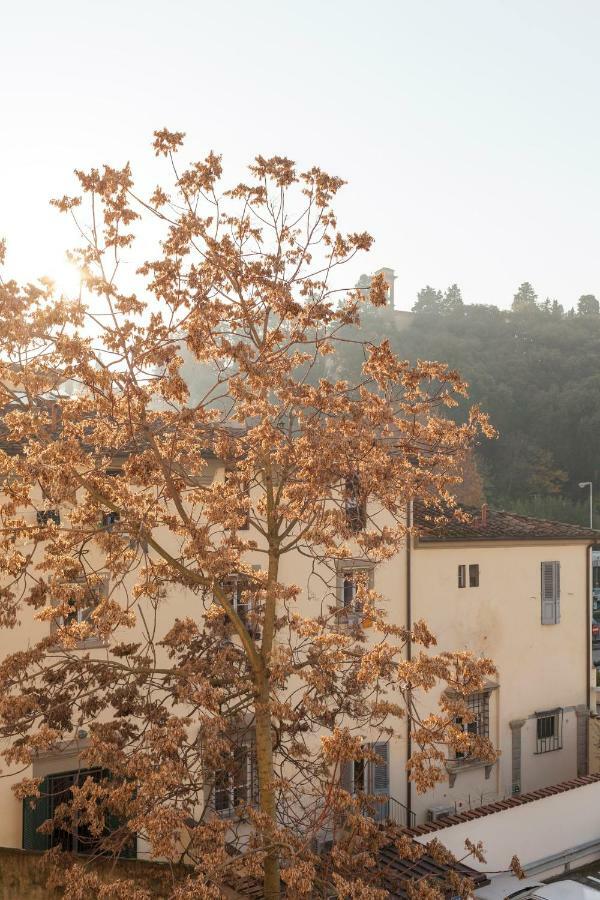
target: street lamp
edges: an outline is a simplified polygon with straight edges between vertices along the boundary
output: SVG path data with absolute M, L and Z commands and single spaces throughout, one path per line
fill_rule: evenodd
M 578 487 L 582 488 L 589 487 L 589 502 L 590 524 L 590 529 L 593 529 L 593 513 L 592 486 L 592 482 L 588 481 L 584 482 L 580 482 Z

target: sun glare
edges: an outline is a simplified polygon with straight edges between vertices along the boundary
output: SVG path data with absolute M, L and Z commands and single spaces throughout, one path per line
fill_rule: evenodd
M 78 297 L 80 293 L 81 283 L 81 271 L 76 265 L 65 258 L 60 265 L 56 266 L 49 276 L 55 286 L 55 295 L 67 299 L 73 299 Z

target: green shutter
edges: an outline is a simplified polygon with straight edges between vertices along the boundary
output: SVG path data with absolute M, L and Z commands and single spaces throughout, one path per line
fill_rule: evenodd
M 33 797 L 23 799 L 23 816 L 22 843 L 23 849 L 30 850 L 44 851 L 49 849 L 51 835 L 38 832 L 39 827 L 50 818 L 50 802 L 48 777 L 41 782 L 39 789 L 41 795 L 39 798 Z

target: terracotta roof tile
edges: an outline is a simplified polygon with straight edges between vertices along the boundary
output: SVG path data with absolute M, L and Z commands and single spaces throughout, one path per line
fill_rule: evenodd
M 459 513 L 464 513 L 469 517 L 468 521 L 461 521 L 453 516 L 450 510 L 443 514 L 427 508 L 421 503 L 415 503 L 413 513 L 414 524 L 418 530 L 420 543 L 463 541 L 536 540 L 583 540 L 600 542 L 600 530 L 587 528 L 577 525 L 534 518 L 500 510 L 487 509 L 482 515 L 482 509 L 462 505 L 458 507 Z

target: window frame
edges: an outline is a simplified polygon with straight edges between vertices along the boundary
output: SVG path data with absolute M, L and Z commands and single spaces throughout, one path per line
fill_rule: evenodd
M 536 748 L 535 755 L 539 755 L 564 749 L 563 748 L 563 730 L 564 708 L 554 708 L 556 709 L 541 711 L 535 713 L 536 727 Z M 552 734 L 547 734 L 539 733 L 544 731 L 543 722 L 547 723 L 552 722 Z
M 352 625 L 360 623 L 363 618 L 363 606 L 356 601 L 356 583 L 352 577 L 354 573 L 366 572 L 368 589 L 374 589 L 374 580 L 375 566 L 372 562 L 357 560 L 342 560 L 338 562 L 336 577 L 336 604 L 341 625 Z M 350 582 L 353 586 L 351 601 L 355 608 L 351 610 L 346 602 L 347 596 L 347 587 Z
M 250 595 L 248 603 L 240 603 L 240 597 L 244 583 L 251 586 L 252 582 L 248 575 L 241 574 L 233 574 L 224 579 L 220 586 L 228 594 L 228 585 L 232 588 L 230 598 L 233 608 L 238 615 L 251 637 L 256 640 L 260 639 L 261 635 L 260 627 L 249 622 L 248 614 L 253 612 L 254 606 L 254 598 Z M 223 614 L 226 621 L 229 621 L 225 612 Z
M 90 836 L 87 846 L 76 823 L 72 831 L 58 828 L 47 834 L 41 834 L 37 829 L 43 822 L 54 817 L 57 807 L 69 799 L 67 795 L 73 786 L 81 787 L 88 777 L 99 780 L 110 776 L 107 770 L 97 767 L 77 768 L 47 772 L 40 785 L 40 797 L 23 798 L 22 845 L 24 849 L 45 850 L 62 845 L 63 851 L 80 856 L 90 856 L 98 854 L 97 844 L 102 837 L 95 840 Z M 137 835 L 132 835 L 128 846 L 123 847 L 117 858 L 137 858 Z M 105 835 L 119 827 L 119 823 L 108 814 L 105 823 Z M 62 792 L 52 789 L 62 781 L 64 783 Z
M 49 508 L 51 509 L 37 510 L 36 513 L 36 520 L 39 527 L 44 527 L 51 521 L 57 526 L 61 525 L 60 508 Z
M 466 588 L 466 564 L 458 564 L 458 588 L 462 589 Z
M 471 713 L 475 713 L 476 717 L 473 721 L 464 723 L 461 716 L 457 716 L 454 721 L 454 725 L 461 728 L 463 732 L 490 740 L 490 702 L 491 690 L 482 690 L 469 695 L 463 698 L 463 701 Z M 476 760 L 478 758 L 466 752 L 454 750 L 452 759 L 459 761 L 463 760 L 470 761 Z
M 468 568 L 469 584 L 469 588 L 474 588 L 479 587 L 480 583 L 480 575 L 479 564 L 469 564 Z
M 55 633 L 61 628 L 68 627 L 75 622 L 79 624 L 87 622 L 91 616 L 94 610 L 109 593 L 110 577 L 108 573 L 93 573 L 101 575 L 102 581 L 94 588 L 89 588 L 90 592 L 95 591 L 95 602 L 85 607 L 77 606 L 65 617 L 61 615 L 56 616 L 51 622 L 51 633 Z M 81 641 L 77 641 L 76 649 L 102 647 L 106 645 L 105 641 L 100 640 L 95 634 Z M 67 583 L 85 585 L 88 581 L 87 576 L 83 575 Z
M 238 781 L 234 772 L 227 768 L 217 769 L 212 773 L 212 783 L 210 793 L 210 805 L 215 813 L 220 818 L 233 818 L 239 809 L 249 805 L 256 806 L 258 802 L 258 774 L 255 739 L 249 737 L 232 748 L 230 756 L 235 759 L 236 754 L 244 754 L 239 766 L 239 771 L 243 773 L 243 781 Z M 227 804 L 221 805 L 217 800 L 218 796 L 227 800 Z M 221 775 L 225 786 L 217 787 Z

